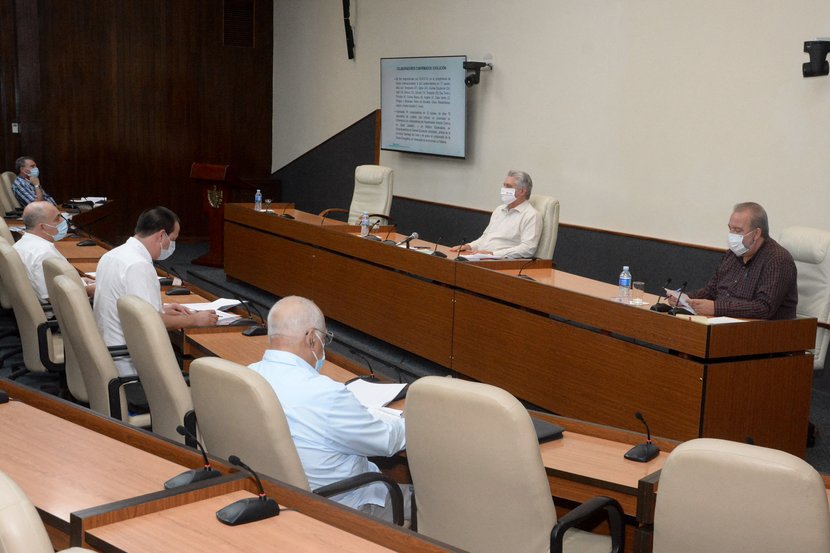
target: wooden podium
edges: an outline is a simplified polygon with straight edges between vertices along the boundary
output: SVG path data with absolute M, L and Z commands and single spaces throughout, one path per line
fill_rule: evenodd
M 203 210 L 207 212 L 209 220 L 209 252 L 192 261 L 195 264 L 214 267 L 223 267 L 224 261 L 224 204 L 230 197 L 231 185 L 239 182 L 232 166 L 194 162 L 191 166 L 190 178 L 198 182 L 203 188 Z

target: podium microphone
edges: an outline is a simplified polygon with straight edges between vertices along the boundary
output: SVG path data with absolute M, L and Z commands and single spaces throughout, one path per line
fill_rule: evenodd
M 446 254 L 437 250 L 439 244 L 443 238 L 443 236 L 439 236 L 438 240 L 435 243 L 435 245 L 431 255 L 442 258 L 447 258 Z
M 527 279 L 525 280 L 535 281 L 535 279 L 527 275 L 522 274 L 523 270 L 538 259 L 534 257 L 522 265 L 517 275 L 518 278 Z
M 195 442 L 203 457 L 204 467 L 201 469 L 193 469 L 180 474 L 170 479 L 164 483 L 165 489 L 171 489 L 187 485 L 209 479 L 221 476 L 221 473 L 212 468 L 205 450 L 194 434 L 182 425 L 178 425 L 176 430 L 179 434 L 190 439 Z
M 280 508 L 277 502 L 266 495 L 260 479 L 255 471 L 240 460 L 238 456 L 232 455 L 227 459 L 232 464 L 240 467 L 247 471 L 254 477 L 258 490 L 258 497 L 241 499 L 223 508 L 216 512 L 217 519 L 222 523 L 233 526 L 266 519 L 279 515 Z
M 364 380 L 370 382 L 381 382 L 375 375 L 374 371 L 367 357 L 357 350 L 352 348 L 349 352 L 361 358 L 366 364 L 370 374 L 368 375 L 363 375 L 359 376 L 351 380 Z
M 634 416 L 643 423 L 647 432 L 647 440 L 645 443 L 637 445 L 624 454 L 624 458 L 634 461 L 646 463 L 656 457 L 660 451 L 658 447 L 652 443 L 650 432 L 650 429 L 641 412 L 637 411 Z
M 667 312 L 671 315 L 676 315 L 680 314 L 685 315 L 692 315 L 692 313 L 686 309 L 680 306 L 680 299 L 685 292 L 687 285 L 687 281 L 683 281 L 682 285 L 678 295 L 677 304 Z
M 285 205 L 283 208 L 282 212 L 279 216 L 286 219 L 290 220 L 294 220 L 295 218 L 294 216 L 286 213 L 286 211 L 289 205 Z
M 656 303 L 649 308 L 653 311 L 665 313 L 671 310 L 671 306 L 665 303 L 661 303 L 661 301 L 665 296 L 665 289 L 669 286 L 672 281 L 672 278 L 668 278 L 664 284 L 661 288 L 661 292 Z
M 377 219 L 369 228 L 367 235 L 362 237 L 362 238 L 375 241 L 382 241 L 379 237 L 372 234 L 371 235 L 372 231 L 380 227 L 380 219 Z
M 419 238 L 419 234 L 417 232 L 413 232 L 413 233 L 404 239 L 397 243 L 396 242 L 396 246 L 406 245 L 407 249 L 411 248 L 410 247 L 410 243 L 411 241 Z

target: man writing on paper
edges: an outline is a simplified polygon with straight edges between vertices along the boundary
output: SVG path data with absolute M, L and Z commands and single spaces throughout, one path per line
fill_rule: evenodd
M 795 264 L 790 253 L 769 236 L 768 217 L 763 207 L 755 202 L 738 203 L 734 208 L 728 224 L 729 231 L 728 240 L 730 250 L 725 255 L 707 286 L 690 294 L 689 303 L 699 315 L 726 316 L 757 319 L 795 319 L 798 299 Z
M 117 300 L 124 295 L 135 295 L 145 300 L 156 308 L 168 330 L 194 326 L 214 326 L 218 318 L 214 311 L 193 312 L 184 306 L 175 303 L 162 305 L 160 286 L 153 260 L 168 258 L 175 251 L 175 243 L 180 231 L 179 218 L 169 209 L 159 206 L 145 211 L 140 216 L 136 225 L 134 236 L 128 239 L 126 243 L 106 253 L 99 261 L 96 271 L 97 290 L 94 300 L 94 312 L 98 327 L 107 346 L 126 344 L 117 308 Z M 120 376 L 134 376 L 136 371 L 131 359 L 122 357 L 115 360 Z
M 68 224 L 54 205 L 46 201 L 35 201 L 27 205 L 24 209 L 22 219 L 27 232 L 13 246 L 18 253 L 26 269 L 31 283 L 42 303 L 48 302 L 48 296 L 43 269 L 43 260 L 55 257 L 65 259 L 53 243 L 65 238 L 68 230 Z M 92 297 L 96 288 L 93 280 L 84 278 L 83 280 L 87 294 Z
M 378 472 L 378 467 L 368 460 L 367 456 L 391 456 L 405 447 L 405 427 L 403 418 L 381 420 L 372 415 L 344 385 L 320 374 L 325 358 L 325 345 L 330 343 L 333 335 L 327 331 L 323 314 L 312 301 L 294 295 L 279 300 L 268 313 L 269 348 L 261 361 L 249 366 L 267 380 L 276 393 L 285 412 L 291 434 L 312 490 L 369 471 Z M 387 488 L 379 483 L 374 483 L 332 498 L 343 504 L 378 518 L 392 522 L 392 511 Z M 410 486 L 402 486 L 405 500 L 405 517 L 409 518 Z
M 25 208 L 30 203 L 36 201 L 46 201 L 56 206 L 55 200 L 42 189 L 39 178 L 39 169 L 35 161 L 30 156 L 22 156 L 16 160 L 15 165 L 18 175 L 12 185 L 12 189 L 14 194 L 21 206 Z
M 501 189 L 501 197 L 502 205 L 494 210 L 489 223 L 481 237 L 470 243 L 452 247 L 450 251 L 458 251 L 461 255 L 476 254 L 489 255 L 498 258 L 531 258 L 536 251 L 541 234 L 542 226 L 542 219 L 527 200 L 531 197 L 532 183 L 531 176 L 522 171 L 509 170 Z

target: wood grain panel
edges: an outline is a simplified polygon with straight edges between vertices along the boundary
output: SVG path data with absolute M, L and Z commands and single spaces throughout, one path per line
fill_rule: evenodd
M 453 369 L 470 377 L 502 387 L 518 397 L 562 415 L 632 430 L 642 430 L 642 424 L 633 417 L 635 411 L 642 410 L 655 435 L 684 440 L 698 436 L 702 395 L 702 365 L 670 355 L 457 291 L 455 307 Z
M 715 364 L 706 367 L 706 407 L 703 422 L 703 436 L 721 438 L 742 442 L 751 437 L 757 445 L 782 449 L 800 457 L 805 455 L 812 381 L 812 357 L 804 355 Z
M 802 318 L 794 320 L 754 320 L 751 324 L 741 323 L 710 326 L 710 337 L 709 358 L 744 356 L 780 352 L 797 352 L 802 353 L 815 347 L 817 324 L 816 318 Z

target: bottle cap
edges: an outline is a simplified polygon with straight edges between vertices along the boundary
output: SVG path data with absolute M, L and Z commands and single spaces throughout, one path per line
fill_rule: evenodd
M 629 266 L 623 266 L 623 271 L 629 271 Z

